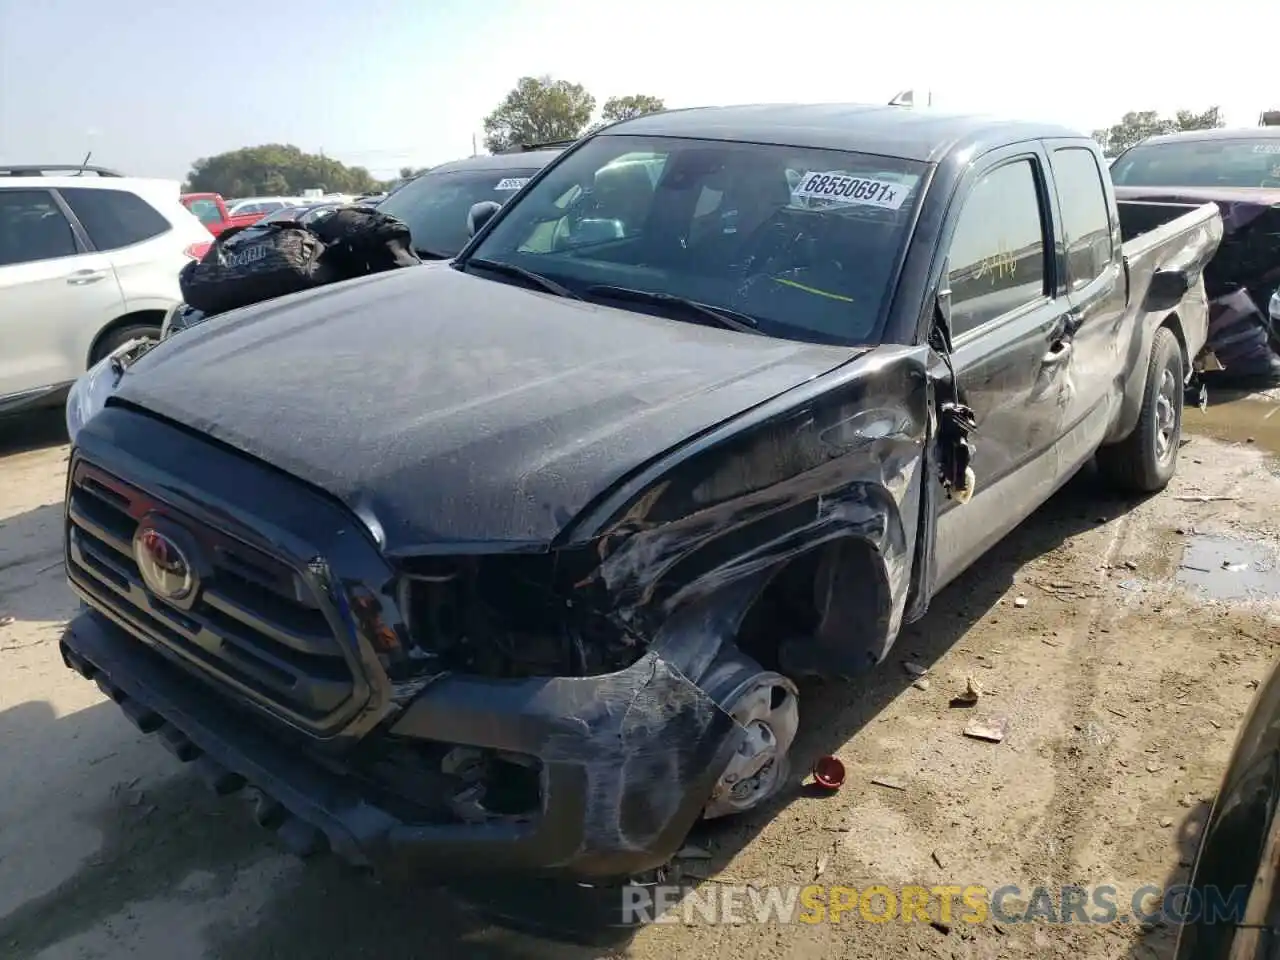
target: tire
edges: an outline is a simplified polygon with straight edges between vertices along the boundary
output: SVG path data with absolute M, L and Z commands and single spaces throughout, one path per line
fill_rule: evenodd
M 90 362 L 90 366 L 94 365 L 113 350 L 133 339 L 140 338 L 145 338 L 157 341 L 160 340 L 161 326 L 152 324 L 131 324 L 110 331 L 101 338 L 94 350 Z
M 1155 331 L 1150 354 L 1140 416 L 1135 428 L 1123 441 L 1099 448 L 1096 458 L 1100 473 L 1114 489 L 1121 493 L 1148 494 L 1163 491 L 1175 473 L 1181 436 L 1185 378 L 1180 347 L 1175 335 L 1166 327 Z

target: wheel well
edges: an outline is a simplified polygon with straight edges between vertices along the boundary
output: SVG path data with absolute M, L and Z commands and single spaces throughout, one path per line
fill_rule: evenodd
M 1170 329 L 1178 343 L 1181 356 L 1184 375 L 1189 374 L 1191 369 L 1191 359 L 1188 354 L 1188 350 L 1180 319 L 1176 313 L 1171 313 L 1161 322 L 1159 329 Z
M 840 645 L 860 659 L 870 654 L 878 658 L 884 642 L 884 616 L 890 607 L 889 586 L 884 577 L 883 563 L 876 549 L 862 537 L 849 536 L 820 545 L 783 563 L 773 574 L 742 618 L 737 638 L 738 646 L 768 669 L 779 670 L 778 646 L 791 638 L 815 642 L 838 635 Z M 832 587 L 840 593 L 838 597 L 830 594 Z
M 100 344 L 114 331 L 133 325 L 148 325 L 158 327 L 162 326 L 165 316 L 165 312 L 160 310 L 140 310 L 117 317 L 106 325 L 100 330 L 92 343 L 88 354 L 86 366 L 90 367 L 99 359 L 98 354 Z

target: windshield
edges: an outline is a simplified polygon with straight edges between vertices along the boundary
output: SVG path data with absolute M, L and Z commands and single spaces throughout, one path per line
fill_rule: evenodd
M 425 174 L 402 186 L 379 203 L 379 211 L 397 217 L 409 227 L 415 249 L 433 255 L 448 257 L 456 255 L 469 240 L 468 215 L 472 206 L 479 201 L 504 202 L 537 173 L 538 167 L 518 169 L 468 170 Z
M 676 138 L 605 135 L 586 142 L 556 166 L 500 218 L 469 256 L 521 267 L 595 300 L 591 287 L 603 285 L 679 297 L 749 317 L 764 334 L 823 343 L 866 344 L 876 340 L 926 165 L 918 162 L 842 151 Z
M 1180 141 L 1137 146 L 1120 156 L 1111 166 L 1112 181 L 1119 186 L 1253 187 L 1280 187 L 1280 137 L 1247 139 Z

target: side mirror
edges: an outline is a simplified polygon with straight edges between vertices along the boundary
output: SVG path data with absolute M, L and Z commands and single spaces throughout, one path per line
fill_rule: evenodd
M 481 201 L 476 203 L 469 209 L 467 220 L 467 228 L 470 236 L 474 236 L 501 208 L 501 204 L 494 201 Z
M 1160 312 L 1170 310 L 1178 306 L 1190 288 L 1191 281 L 1186 271 L 1178 269 L 1170 270 L 1159 269 L 1153 274 L 1146 298 L 1145 309 L 1149 312 Z

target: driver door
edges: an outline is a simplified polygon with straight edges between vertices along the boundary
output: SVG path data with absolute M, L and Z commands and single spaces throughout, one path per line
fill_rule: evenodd
M 953 360 L 963 402 L 972 408 L 977 420 L 973 469 L 977 480 L 973 499 L 964 505 L 945 500 L 939 515 L 936 540 L 937 578 L 934 591 L 941 588 L 1027 516 L 1057 488 L 1060 471 L 1053 452 L 1070 403 L 1069 358 L 1070 305 L 1058 283 L 1054 227 L 1044 152 L 1038 145 L 1021 145 L 984 156 L 961 184 L 944 232 L 950 267 Z

